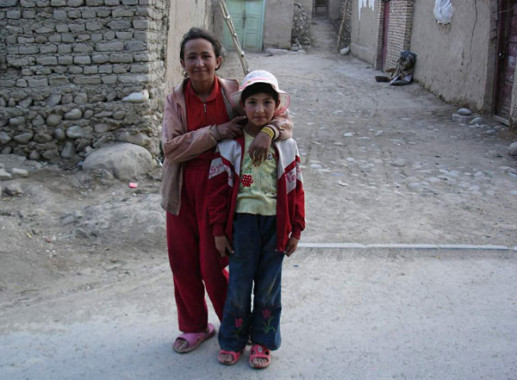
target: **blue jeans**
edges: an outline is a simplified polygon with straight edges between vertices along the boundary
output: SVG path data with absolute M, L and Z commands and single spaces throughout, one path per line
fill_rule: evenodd
M 230 256 L 229 263 L 230 278 L 228 291 L 218 338 L 221 350 L 240 351 L 245 347 L 249 337 L 253 343 L 261 344 L 274 351 L 279 348 L 281 341 L 280 329 L 281 301 L 281 275 L 284 253 L 276 250 L 276 216 L 266 216 L 247 214 L 236 214 L 233 227 L 233 246 L 235 253 Z M 253 289 L 253 310 L 251 310 L 251 299 Z

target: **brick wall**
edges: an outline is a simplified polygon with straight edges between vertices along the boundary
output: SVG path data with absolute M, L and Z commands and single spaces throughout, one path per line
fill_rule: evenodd
M 395 67 L 396 62 L 399 57 L 402 50 L 410 50 L 411 33 L 413 17 L 414 0 L 391 0 L 389 6 L 390 6 L 388 32 L 388 43 L 386 57 L 385 68 Z
M 159 136 L 165 87 L 165 59 L 169 5 L 170 0 L 0 0 L 0 152 L 23 155 L 33 159 L 78 161 L 92 149 L 112 141 L 131 142 L 145 147 L 154 154 L 159 153 Z

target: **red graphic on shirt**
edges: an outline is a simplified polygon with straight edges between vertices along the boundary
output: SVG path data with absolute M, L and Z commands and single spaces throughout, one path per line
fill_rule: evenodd
M 250 175 L 245 175 L 247 174 L 243 175 L 242 176 L 241 181 L 244 187 L 250 187 L 253 182 L 254 182 L 252 176 Z

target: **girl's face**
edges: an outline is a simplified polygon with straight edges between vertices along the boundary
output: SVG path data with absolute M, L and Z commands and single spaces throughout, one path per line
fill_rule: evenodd
M 216 57 L 212 44 L 208 41 L 201 38 L 193 39 L 186 42 L 184 48 L 184 57 L 181 61 L 181 65 L 186 71 L 191 80 L 195 83 L 196 82 L 213 81 L 215 77 L 215 70 L 222 64 L 222 57 Z
M 274 115 L 277 105 L 274 99 L 271 95 L 264 93 L 256 93 L 246 98 L 243 105 L 244 110 L 249 123 L 254 126 L 258 127 L 262 127 L 270 122 Z

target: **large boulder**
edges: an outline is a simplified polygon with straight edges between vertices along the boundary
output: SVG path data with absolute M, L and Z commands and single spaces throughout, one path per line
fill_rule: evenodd
M 508 153 L 513 156 L 517 156 L 517 140 L 510 145 L 508 149 Z
M 134 144 L 126 143 L 117 143 L 115 144 L 105 145 L 89 154 L 84 161 L 82 170 L 103 169 L 109 171 L 118 179 L 123 181 L 136 178 L 141 175 L 149 172 L 153 167 L 153 161 L 152 156 L 149 151 L 142 147 Z

